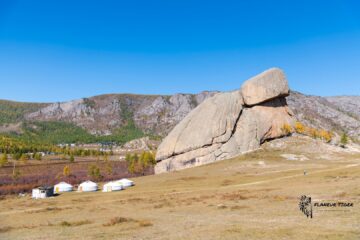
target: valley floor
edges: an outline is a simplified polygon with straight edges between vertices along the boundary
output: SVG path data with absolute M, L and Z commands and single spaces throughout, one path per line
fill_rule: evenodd
M 121 192 L 107 193 L 69 193 L 45 200 L 32 200 L 28 197 L 8 197 L 0 201 L 0 239 L 360 239 L 360 153 L 345 150 L 303 137 L 294 137 L 268 142 L 259 150 L 236 158 L 182 171 L 165 174 L 135 178 L 136 186 Z M 313 202 L 351 202 L 355 206 L 344 208 L 313 207 L 313 218 L 307 218 L 299 209 L 299 198 L 303 195 L 311 196 Z

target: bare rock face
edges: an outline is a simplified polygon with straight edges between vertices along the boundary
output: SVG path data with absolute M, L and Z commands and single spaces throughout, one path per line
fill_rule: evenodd
M 251 150 L 254 150 L 267 140 L 284 136 L 285 134 L 282 129 L 285 124 L 293 125 L 294 121 L 293 115 L 288 106 L 284 97 L 288 91 L 288 85 L 285 77 L 281 70 L 277 69 L 271 69 L 249 80 L 244 85 L 240 91 L 220 93 L 206 100 L 186 116 L 169 134 L 160 145 L 158 149 L 156 159 L 158 162 L 155 168 L 156 173 L 178 170 L 229 158 Z M 280 90 L 275 89 L 276 86 L 280 86 Z M 244 91 L 248 96 L 244 97 Z M 253 97 L 250 93 L 257 95 Z M 257 83 L 262 86 L 256 86 Z M 253 104 L 258 101 L 257 105 Z
M 243 102 L 239 91 L 234 92 L 220 93 L 206 100 L 186 116 L 169 134 L 160 145 L 157 152 L 157 159 L 162 160 L 172 156 L 177 155 L 195 150 L 218 143 L 222 143 L 228 141 L 232 134 L 232 132 L 242 109 Z
M 241 90 L 244 99 L 244 103 L 248 106 L 252 106 L 279 97 L 289 96 L 289 89 L 287 80 L 283 71 L 277 68 L 272 68 L 267 70 L 260 74 L 248 80 L 242 85 Z

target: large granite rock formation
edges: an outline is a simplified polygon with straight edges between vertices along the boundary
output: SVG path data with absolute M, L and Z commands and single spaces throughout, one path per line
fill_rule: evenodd
M 280 69 L 276 68 L 271 68 L 256 76 L 248 80 L 243 84 L 241 88 L 241 92 L 243 96 L 244 102 L 246 105 L 251 106 L 279 97 L 284 96 L 289 96 L 289 90 L 288 83 L 284 74 Z
M 245 82 L 240 90 L 231 92 L 219 93 L 205 101 L 189 113 L 169 134 L 160 145 L 158 149 L 156 159 L 158 162 L 155 168 L 156 173 L 178 170 L 194 166 L 201 165 L 219 160 L 227 159 L 248 151 L 254 150 L 267 140 L 284 136 L 283 126 L 286 124 L 292 125 L 294 121 L 293 115 L 287 105 L 285 98 L 289 93 L 288 83 L 284 74 L 280 69 L 272 68 Z

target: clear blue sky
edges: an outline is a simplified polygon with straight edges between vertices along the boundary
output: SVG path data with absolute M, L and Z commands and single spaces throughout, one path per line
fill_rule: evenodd
M 325 96 L 334 95 L 360 95 L 360 1 L 332 0 L 320 1 L 313 0 L 291 1 L 239 1 L 152 0 L 110 1 L 3 1 L 0 4 L 0 98 L 23 101 L 62 101 L 107 93 L 171 94 L 180 92 L 195 93 L 204 90 L 230 90 L 238 88 L 244 80 L 270 67 L 277 66 L 285 69 L 291 88 L 305 93 Z

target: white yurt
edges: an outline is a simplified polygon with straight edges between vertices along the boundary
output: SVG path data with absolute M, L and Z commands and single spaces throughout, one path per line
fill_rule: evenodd
M 119 182 L 109 182 L 103 185 L 103 192 L 107 192 L 118 191 L 123 190 L 123 185 Z
M 81 192 L 91 192 L 99 190 L 98 189 L 98 185 L 94 182 L 90 181 L 86 181 L 82 183 L 81 183 L 78 188 L 78 191 Z
M 124 188 L 125 188 L 129 187 L 134 186 L 134 182 L 128 179 L 122 179 L 117 181 L 117 182 L 121 183 L 123 187 Z
M 72 185 L 65 182 L 61 182 L 57 184 L 54 187 L 54 194 L 57 193 L 65 192 L 69 192 L 73 191 L 73 187 Z

